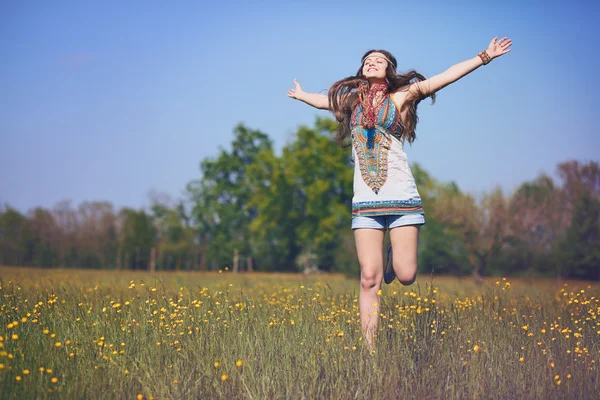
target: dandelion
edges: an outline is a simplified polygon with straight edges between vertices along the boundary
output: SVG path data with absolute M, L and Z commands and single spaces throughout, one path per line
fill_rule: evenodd
M 523 363 L 525 360 L 525 358 L 524 357 L 520 357 L 519 360 L 519 362 Z
M 215 361 L 213 365 L 214 365 L 215 368 L 219 368 L 220 364 L 218 361 Z
M 223 382 L 227 380 L 228 380 L 229 376 L 228 378 L 228 374 L 225 374 L 225 373 L 221 375 L 221 381 L 223 381 Z
M 15 378 L 17 382 L 21 381 L 22 377 L 21 379 L 21 376 L 16 376 L 16 378 Z
M 56 377 L 52 377 L 51 380 L 51 382 L 56 384 L 58 382 L 58 378 Z
M 30 370 L 26 369 L 23 370 L 23 375 L 28 375 L 30 374 Z
M 19 336 L 16 334 L 14 334 L 11 336 L 12 340 L 18 340 Z
M 476 344 L 473 348 L 473 351 L 478 352 L 480 349 L 481 348 L 477 345 Z
M 142 400 L 143 398 L 143 394 L 137 394 L 136 399 L 138 400 Z
M 56 348 L 58 348 L 62 346 L 61 342 L 56 342 L 55 345 Z
M 236 366 L 237 367 L 241 367 L 243 364 L 242 360 L 237 360 L 235 364 Z

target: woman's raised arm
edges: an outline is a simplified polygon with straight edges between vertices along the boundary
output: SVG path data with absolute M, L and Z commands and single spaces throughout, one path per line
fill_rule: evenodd
M 329 110 L 329 103 L 328 96 L 323 94 L 309 93 L 303 91 L 299 83 L 294 79 L 295 88 L 289 90 L 287 96 L 299 100 L 305 103 L 318 109 Z
M 487 50 L 472 58 L 454 65 L 442 73 L 420 82 L 416 82 L 409 87 L 408 93 L 413 96 L 420 97 L 427 97 L 470 73 L 479 67 L 504 54 L 510 52 L 511 40 L 505 37 L 498 41 L 496 36 L 491 41 Z

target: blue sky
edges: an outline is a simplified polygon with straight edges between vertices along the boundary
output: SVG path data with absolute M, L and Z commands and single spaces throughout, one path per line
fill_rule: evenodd
M 71 199 L 74 204 L 95 200 L 111 201 L 116 207 L 147 207 L 149 190 L 169 193 L 174 199 L 181 197 L 187 183 L 200 177 L 199 161 L 216 155 L 221 147 L 228 148 L 234 126 L 240 122 L 271 135 L 277 150 L 290 141 L 299 124 L 312 125 L 317 115 L 329 115 L 285 96 L 296 77 L 306 91 L 325 92 L 333 82 L 355 73 L 365 50 L 382 47 L 397 57 L 400 70 L 415 69 L 430 77 L 486 48 L 493 36 L 509 36 L 513 41 L 512 51 L 439 92 L 436 104 L 420 103 L 416 142 L 406 149 L 410 162 L 418 162 L 439 181 L 455 181 L 462 190 L 478 195 L 499 185 L 508 194 L 522 183 L 542 173 L 554 174 L 558 162 L 576 159 L 581 161 L 600 160 L 596 99 L 600 84 L 597 45 L 600 8 L 587 1 L 460 2 L 398 1 L 266 1 L 170 2 L 148 1 L 71 1 L 39 2 L 3 1 L 0 5 L 0 201 L 24 212 L 36 206 L 51 208 L 62 199 Z

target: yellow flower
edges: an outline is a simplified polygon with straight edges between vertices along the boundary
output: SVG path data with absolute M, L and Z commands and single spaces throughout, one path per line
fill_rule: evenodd
M 572 375 L 571 374 L 567 374 L 567 379 L 571 379 L 572 377 Z
M 377 292 L 377 296 L 381 296 L 382 295 L 382 291 L 380 288 Z
M 236 363 L 236 367 L 241 367 L 243 364 L 242 360 L 237 360 Z
M 217 368 L 220 366 L 220 363 L 217 361 L 214 362 L 214 367 Z
M 52 377 L 51 380 L 52 383 L 56 383 L 58 382 L 58 378 L 54 377 Z
M 16 376 L 15 380 L 16 378 L 16 381 L 21 381 L 22 377 L 21 379 L 21 376 Z
M 136 398 L 138 399 L 136 400 L 142 400 L 143 398 L 143 394 L 137 394 Z
M 19 336 L 16 334 L 14 334 L 11 336 L 12 340 L 18 340 Z
M 26 370 L 23 370 L 23 375 L 27 375 L 31 373 L 30 372 L 28 369 L 24 369 Z
M 523 363 L 525 361 L 524 357 L 520 357 L 519 362 Z
M 221 375 L 221 381 L 225 381 L 228 380 L 228 375 L 224 373 L 224 374 Z
M 45 370 L 47 371 L 46 372 L 49 374 L 51 374 L 53 370 L 49 368 Z
M 43 373 L 45 369 L 44 367 L 40 367 L 39 370 L 42 374 Z
M 61 347 L 62 343 L 61 345 L 61 342 L 57 342 L 54 344 L 56 345 L 54 346 L 58 348 Z
M 43 329 L 42 333 L 44 334 L 48 334 L 49 332 L 49 330 L 47 329 Z
M 5 368 L 4 364 L 0 363 L 0 370 L 4 369 Z
M 478 345 L 476 345 L 473 347 L 473 351 L 478 352 L 480 348 Z

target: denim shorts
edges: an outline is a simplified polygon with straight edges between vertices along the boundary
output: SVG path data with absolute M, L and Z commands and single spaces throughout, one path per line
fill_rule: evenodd
M 411 214 L 407 215 L 393 215 L 371 216 L 360 216 L 352 218 L 352 229 L 368 228 L 385 230 L 408 225 L 421 225 L 425 224 L 424 214 Z

